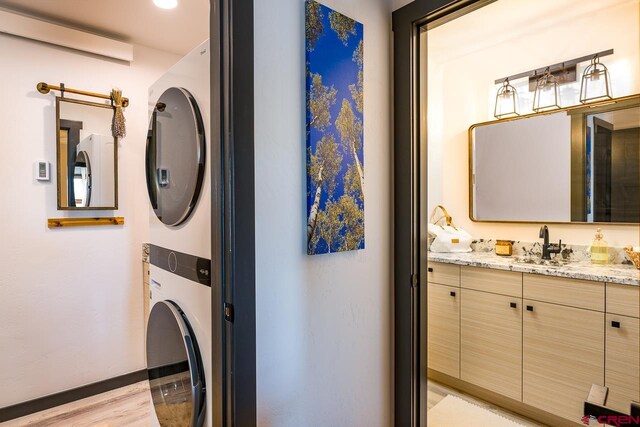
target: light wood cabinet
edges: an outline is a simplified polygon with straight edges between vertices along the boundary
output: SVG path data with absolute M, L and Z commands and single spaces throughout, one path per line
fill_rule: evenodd
M 606 312 L 609 313 L 633 317 L 640 318 L 640 286 L 632 286 L 607 283 L 606 286 Z
M 428 262 L 427 267 L 427 282 L 430 283 L 460 287 L 460 266 L 451 264 L 432 262 Z
M 605 327 L 606 335 L 605 384 L 609 389 L 606 406 L 628 414 L 630 401 L 640 401 L 640 319 L 613 314 L 607 314 Z
M 540 301 L 580 308 L 598 311 L 604 311 L 605 305 L 605 287 L 604 283 L 598 282 L 563 278 L 531 274 L 524 274 L 523 279 L 523 297 L 527 299 Z
M 465 288 L 511 296 L 522 298 L 522 284 L 523 280 L 522 273 L 484 268 L 462 266 L 461 269 L 461 287 Z
M 466 289 L 461 290 L 460 365 L 460 379 L 519 401 L 522 399 L 522 299 L 510 296 L 501 295 Z
M 459 287 L 446 286 L 432 283 L 428 283 L 428 327 L 428 352 L 427 357 L 428 367 L 459 379 L 459 369 L 460 309 L 460 291 Z
M 523 332 L 523 402 L 564 418 L 578 422 L 583 414 L 583 405 L 592 384 L 604 384 L 604 313 L 524 299 Z M 563 296 L 553 295 L 553 290 L 549 290 L 550 298 L 558 299 Z
M 630 401 L 640 401 L 640 287 L 581 280 L 431 262 L 428 276 L 428 368 L 461 380 L 462 384 L 471 384 L 579 424 L 583 411 L 583 405 L 593 383 L 609 388 L 606 406 L 621 412 L 628 412 Z

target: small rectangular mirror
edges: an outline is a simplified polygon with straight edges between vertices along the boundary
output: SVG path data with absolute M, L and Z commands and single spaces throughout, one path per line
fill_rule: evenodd
M 117 141 L 112 135 L 111 128 L 113 109 L 110 105 L 57 97 L 56 102 L 58 210 L 114 210 L 118 209 Z
M 611 223 L 628 224 L 640 223 L 640 97 L 633 96 L 597 104 L 572 107 L 541 114 L 534 114 L 515 119 L 506 119 L 475 125 L 470 128 L 470 218 L 475 221 L 504 222 Z

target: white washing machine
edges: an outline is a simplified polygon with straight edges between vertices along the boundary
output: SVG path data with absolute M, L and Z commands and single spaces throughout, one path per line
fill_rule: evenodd
M 211 220 L 211 198 L 209 153 L 210 123 L 210 67 L 209 42 L 207 41 L 191 52 L 174 66 L 149 89 L 151 117 L 147 141 L 146 166 L 147 183 L 150 203 L 150 255 L 151 309 L 147 331 L 147 365 L 155 416 L 153 425 L 194 427 L 212 426 L 212 394 L 206 389 L 212 385 L 212 365 Z

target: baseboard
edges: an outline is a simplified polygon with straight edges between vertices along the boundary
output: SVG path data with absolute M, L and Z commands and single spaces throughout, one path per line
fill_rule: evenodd
M 508 410 L 512 412 L 530 419 L 538 423 L 555 427 L 574 427 L 581 424 L 578 419 L 574 422 L 554 415 L 540 409 L 512 399 L 464 381 L 428 368 L 428 378 L 462 392 Z
M 28 415 L 88 397 L 133 384 L 147 379 L 147 369 L 133 372 L 94 383 L 35 399 L 6 407 L 0 409 L 0 423 Z

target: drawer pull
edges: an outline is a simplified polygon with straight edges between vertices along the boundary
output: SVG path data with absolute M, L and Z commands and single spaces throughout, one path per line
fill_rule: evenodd
M 526 307 L 527 311 L 533 312 L 534 311 L 534 307 L 530 305 L 527 305 Z
M 429 267 L 428 270 L 429 273 L 432 273 L 433 272 L 433 268 L 431 267 Z
M 451 291 L 450 294 L 450 296 L 454 297 L 456 296 L 456 292 L 455 291 Z
M 621 326 L 620 322 L 618 321 L 612 321 L 611 324 L 612 327 L 615 328 L 620 328 Z
M 513 302 L 511 302 L 510 305 L 511 308 L 517 308 L 517 303 Z

